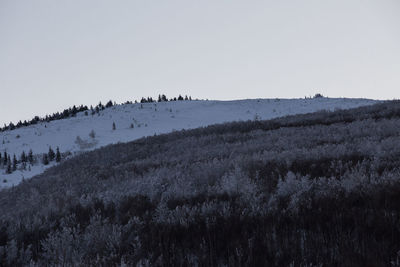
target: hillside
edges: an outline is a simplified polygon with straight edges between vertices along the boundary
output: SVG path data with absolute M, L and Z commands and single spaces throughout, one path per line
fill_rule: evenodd
M 5 173 L 7 166 L 0 163 L 0 189 L 15 185 L 26 179 L 43 172 L 47 168 L 56 164 L 52 162 L 46 166 L 41 163 L 43 153 L 47 153 L 50 146 L 54 151 L 57 146 L 65 157 L 72 156 L 83 151 L 89 151 L 106 145 L 135 140 L 142 137 L 171 132 L 175 130 L 190 129 L 220 123 L 233 121 L 262 120 L 290 115 L 314 112 L 320 110 L 348 109 L 375 103 L 378 101 L 363 99 L 354 99 L 317 98 L 313 99 L 261 99 L 230 101 L 180 101 L 168 102 L 118 105 L 102 110 L 97 114 L 93 115 L 82 112 L 78 113 L 76 117 L 48 122 L 44 122 L 10 131 L 0 132 L 0 153 L 7 152 L 11 157 L 15 154 L 18 161 L 22 152 L 28 153 L 31 148 L 36 162 L 24 168 L 19 164 L 16 171 L 10 174 Z M 94 136 L 88 136 L 93 130 Z M 115 122 L 115 130 L 112 129 Z
M 0 191 L 0 262 L 7 266 L 31 265 L 46 266 L 62 265 L 111 266 L 122 265 L 137 266 L 390 266 L 400 262 L 400 156 L 400 102 L 392 101 L 366 107 L 330 112 L 326 111 L 261 121 L 234 122 L 143 138 L 132 142 L 112 145 L 76 156 L 11 189 Z

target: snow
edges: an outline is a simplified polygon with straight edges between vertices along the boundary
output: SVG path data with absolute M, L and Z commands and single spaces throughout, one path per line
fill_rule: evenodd
M 312 99 L 257 99 L 226 101 L 210 101 L 206 100 L 127 104 L 113 106 L 102 111 L 98 114 L 85 116 L 84 112 L 78 113 L 76 117 L 33 125 L 0 133 L 0 154 L 5 151 L 11 155 L 16 154 L 18 159 L 23 150 L 27 153 L 31 148 L 35 154 L 47 153 L 50 145 L 54 150 L 58 146 L 61 152 L 70 152 L 74 154 L 94 149 L 114 143 L 131 141 L 145 136 L 166 133 L 176 130 L 195 128 L 223 122 L 252 120 L 256 119 L 263 120 L 289 115 L 308 113 L 323 110 L 347 109 L 376 103 L 379 101 L 363 99 L 328 98 L 316 98 Z M 31 166 L 30 170 L 18 170 L 10 174 L 5 174 L 5 169 L 0 169 L 0 189 L 10 187 L 19 183 L 24 179 L 30 178 L 41 173 L 47 168 L 55 164 L 45 166 L 39 164 Z M 89 137 L 89 133 L 93 130 L 96 138 Z M 111 128 L 114 121 L 117 129 Z M 76 143 L 78 135 L 82 141 Z M 132 123 L 135 128 L 130 128 Z

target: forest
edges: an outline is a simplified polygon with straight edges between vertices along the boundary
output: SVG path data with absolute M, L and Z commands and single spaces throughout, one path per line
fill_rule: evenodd
M 291 116 L 265 121 L 256 120 L 221 124 L 148 137 L 131 142 L 111 145 L 65 160 L 41 174 L 12 188 L 0 191 L 0 266 L 400 266 L 400 101 L 388 101 L 380 104 L 347 110 L 327 111 Z

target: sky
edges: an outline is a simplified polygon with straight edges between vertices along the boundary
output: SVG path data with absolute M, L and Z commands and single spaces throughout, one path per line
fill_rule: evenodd
M 319 93 L 331 97 L 348 97 L 382 99 L 400 98 L 400 0 L 288 0 L 284 1 L 188 0 L 109 1 L 97 0 L 0 0 L 0 125 L 6 122 L 29 119 L 62 110 L 76 104 L 95 105 L 100 101 L 105 102 L 110 99 L 117 102 L 139 99 L 143 96 L 157 97 L 161 92 L 170 97 L 182 94 L 201 99 L 296 98 L 313 95 Z

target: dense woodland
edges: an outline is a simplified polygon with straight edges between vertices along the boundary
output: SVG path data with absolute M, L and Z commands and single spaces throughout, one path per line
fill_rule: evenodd
M 264 121 L 235 122 L 145 138 L 129 143 L 112 145 L 74 157 L 15 187 L 0 192 L 0 266 L 126 266 L 381 266 L 400 266 L 400 101 L 390 102 L 349 110 L 331 112 L 325 111 Z

